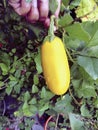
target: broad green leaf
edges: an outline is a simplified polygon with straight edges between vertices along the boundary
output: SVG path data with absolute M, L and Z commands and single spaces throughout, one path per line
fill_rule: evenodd
M 71 112 L 72 112 L 73 108 L 73 106 L 71 104 L 72 99 L 71 98 L 67 93 L 61 100 L 57 101 L 54 108 L 52 109 L 59 113 L 64 113 L 65 115 Z
M 85 104 L 84 103 L 81 107 L 80 112 L 81 110 L 81 115 L 85 117 L 89 117 L 89 118 L 93 115 L 91 115 L 89 110 L 87 108 Z
M 88 32 L 86 32 L 80 23 L 76 23 L 72 25 L 65 28 L 66 32 L 69 34 L 70 38 L 74 38 L 87 42 L 90 40 L 90 36 Z
M 68 6 L 69 2 L 69 0 L 62 0 L 62 3 L 65 5 L 63 6 Z
M 89 74 L 85 71 L 83 67 L 79 66 L 79 72 L 78 72 L 80 75 L 82 80 L 83 78 L 83 81 L 85 81 L 91 85 L 93 86 L 95 82 Z
M 35 60 L 36 66 L 36 68 L 39 75 L 42 71 L 41 60 L 40 51 L 36 56 L 34 60 Z
M 88 45 L 88 47 L 93 46 L 97 46 L 98 44 L 98 30 L 97 30 L 94 35 L 93 35 L 88 43 L 87 47 Z
M 91 38 L 94 36 L 98 29 L 98 21 L 94 22 L 88 21 L 87 22 L 83 22 L 82 25 L 85 30 L 90 34 Z
M 81 98 L 82 97 L 81 86 L 82 80 L 80 79 L 73 79 L 72 82 L 74 89 L 75 92 L 78 97 Z
M 96 21 L 98 18 L 98 7 L 95 1 L 93 0 L 81 0 L 81 1 L 77 9 L 76 10 L 77 17 L 81 17 L 82 21 Z
M 56 0 L 52 1 L 54 0 L 49 0 L 49 8 L 52 14 L 54 14 L 58 6 L 58 2 Z M 55 4 L 54 5 L 54 3 L 55 3 Z
M 77 61 L 78 59 L 78 63 L 82 68 L 83 66 L 83 68 L 94 80 L 98 79 L 98 59 L 94 58 L 86 57 L 82 56 L 78 56 Z
M 66 14 L 58 20 L 58 24 L 63 27 L 64 26 L 68 25 L 69 24 L 73 21 L 73 18 L 68 14 Z
M 94 85 L 92 85 L 89 83 L 85 81 L 82 82 L 84 83 L 82 83 L 80 91 L 81 91 L 81 97 L 88 98 L 95 97 L 96 99 L 97 94 L 95 90 L 95 89 Z
M 71 130 L 85 130 L 83 121 L 81 121 L 81 117 L 75 114 L 70 113 L 69 116 L 70 123 L 71 127 Z
M 82 41 L 78 39 L 74 38 L 70 39 L 72 38 L 68 37 L 65 36 L 64 40 L 67 47 L 74 50 L 82 50 L 85 46 L 85 42 Z
M 90 47 L 89 47 L 85 50 L 88 55 L 94 57 L 98 58 L 98 45 Z

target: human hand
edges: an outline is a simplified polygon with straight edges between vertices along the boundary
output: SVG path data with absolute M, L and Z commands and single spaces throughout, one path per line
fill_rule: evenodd
M 29 2 L 28 2 L 25 0 L 9 0 L 9 4 L 13 7 L 16 13 L 20 15 L 25 17 L 29 22 L 34 23 L 38 21 L 44 22 L 43 23 L 47 26 L 49 26 L 50 22 L 49 13 L 49 0 L 32 0 Z M 55 13 L 54 12 L 55 17 L 58 17 L 60 10 L 60 8 L 61 0 L 57 0 L 58 4 L 58 7 Z

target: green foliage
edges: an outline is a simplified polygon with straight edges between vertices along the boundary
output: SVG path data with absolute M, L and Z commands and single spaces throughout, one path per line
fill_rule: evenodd
M 58 4 L 56 0 L 52 1 L 53 0 L 50 0 L 49 4 L 49 8 L 52 14 L 54 14 L 58 6 Z M 54 5 L 54 3 L 55 3 L 55 4 Z
M 88 1 L 90 0 L 84 1 L 86 0 L 81 0 L 81 1 L 78 8 L 76 10 L 77 17 L 79 17 L 83 20 L 81 21 L 89 21 L 87 20 L 92 21 L 96 21 L 98 18 L 98 8 L 96 2 L 94 0 Z
M 84 129 L 84 125 L 83 121 L 79 120 L 79 116 L 77 119 L 77 116 L 74 114 L 70 113 L 69 116 L 71 126 L 72 130 L 86 130 Z
M 23 17 L 17 15 L 5 0 L 2 0 L 0 4 L 0 42 L 3 46 L 0 49 L 0 96 L 0 114 L 2 118 L 0 118 L 0 129 L 4 129 L 12 124 L 9 117 L 13 118 L 13 121 L 18 119 L 17 125 L 22 129 L 30 129 L 34 123 L 35 117 L 33 121 L 31 118 L 36 116 L 43 117 L 44 114 L 48 114 L 48 116 L 53 116 L 53 122 L 51 119 L 50 125 L 52 128 L 56 127 L 61 130 L 65 129 L 80 130 L 98 130 L 98 71 L 97 67 L 98 63 L 98 21 L 93 21 L 88 19 L 85 23 L 81 21 L 80 14 L 83 15 L 88 12 L 87 8 L 92 9 L 84 5 L 83 4 L 83 9 L 81 5 L 82 0 L 74 0 L 70 2 L 67 0 L 62 0 L 60 16 L 57 21 L 58 29 L 55 34 L 60 37 L 61 37 L 66 47 L 66 51 L 68 55 L 69 62 L 71 74 L 71 81 L 69 90 L 65 94 L 61 96 L 57 96 L 52 93 L 48 88 L 43 75 L 40 56 L 41 56 L 40 47 L 43 42 L 43 38 L 47 35 L 47 29 L 43 26 L 38 23 L 34 25 L 29 23 L 29 24 L 25 21 Z M 56 11 L 57 5 L 54 1 L 50 1 L 50 9 L 52 13 Z M 17 102 L 12 102 L 12 96 Z M 58 121 L 62 115 L 63 121 Z M 73 16 L 74 12 L 73 11 L 74 9 L 76 13 L 76 16 Z M 90 3 L 90 7 L 93 8 L 93 4 Z M 6 97 L 6 96 L 10 97 L 10 102 Z M 15 110 L 12 109 L 15 105 Z M 97 16 L 95 12 L 94 14 L 97 18 Z M 86 0 L 83 1 L 87 4 Z M 30 0 L 26 1 L 30 3 Z M 96 2 L 93 0 L 94 4 Z M 93 15 L 92 11 L 91 15 Z M 10 103 L 11 108 L 9 106 Z

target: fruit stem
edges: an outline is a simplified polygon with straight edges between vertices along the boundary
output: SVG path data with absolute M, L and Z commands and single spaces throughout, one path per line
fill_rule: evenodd
M 48 32 L 49 41 L 51 42 L 54 38 L 54 22 L 55 16 L 53 14 L 50 19 L 50 26 Z

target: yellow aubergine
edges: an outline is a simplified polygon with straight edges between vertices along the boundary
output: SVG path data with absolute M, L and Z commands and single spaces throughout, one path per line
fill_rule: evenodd
M 67 57 L 64 46 L 62 40 L 58 37 L 55 36 L 53 40 L 50 43 L 47 39 L 42 45 L 41 48 L 41 59 L 43 72 L 46 82 L 46 83 L 48 87 L 53 93 L 57 95 L 61 95 L 65 93 L 68 90 L 70 82 L 70 71 Z

